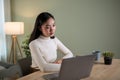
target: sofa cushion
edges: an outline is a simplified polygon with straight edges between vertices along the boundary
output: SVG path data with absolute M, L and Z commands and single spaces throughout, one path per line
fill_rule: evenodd
M 0 66 L 0 70 L 6 69 L 2 66 Z

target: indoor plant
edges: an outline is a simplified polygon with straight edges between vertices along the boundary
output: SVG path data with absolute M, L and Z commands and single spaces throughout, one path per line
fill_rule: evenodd
M 29 42 L 29 37 L 31 36 L 27 35 L 25 39 L 22 43 L 22 46 L 21 46 L 23 50 L 24 54 L 25 52 L 26 57 L 29 57 L 30 55 Z
M 105 51 L 107 52 L 103 52 L 104 59 L 104 63 L 108 65 L 112 64 L 112 59 L 114 55 L 114 53 L 113 52 Z

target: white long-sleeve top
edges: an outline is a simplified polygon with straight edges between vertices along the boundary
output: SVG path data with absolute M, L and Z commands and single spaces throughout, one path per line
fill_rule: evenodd
M 59 50 L 64 54 L 66 55 L 62 58 L 66 58 L 73 57 L 73 55 L 71 51 L 66 47 L 65 47 L 59 39 L 55 37 L 56 38 L 52 39 L 49 37 L 40 36 L 40 37 L 36 39 L 31 42 L 30 42 L 29 46 L 31 54 L 32 59 L 32 63 L 31 67 L 36 68 L 36 67 L 40 69 L 40 71 L 44 72 L 45 71 L 59 71 L 61 66 L 61 64 L 59 64 L 53 63 L 56 61 L 57 57 L 57 50 Z

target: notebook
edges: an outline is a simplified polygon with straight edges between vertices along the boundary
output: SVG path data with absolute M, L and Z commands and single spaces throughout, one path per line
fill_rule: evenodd
M 61 68 L 59 73 L 55 73 L 43 75 L 43 78 L 46 80 L 79 80 L 83 78 L 89 77 L 94 63 L 95 57 L 95 55 L 86 55 L 84 56 L 78 56 L 70 58 L 64 59 L 63 60 L 62 65 L 61 63 Z

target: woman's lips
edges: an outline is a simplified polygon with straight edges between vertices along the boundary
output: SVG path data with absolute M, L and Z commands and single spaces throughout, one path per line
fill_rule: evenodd
M 55 33 L 50 33 L 50 35 L 53 35 Z

